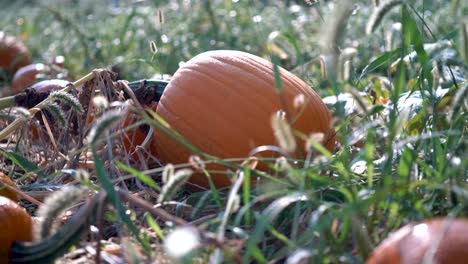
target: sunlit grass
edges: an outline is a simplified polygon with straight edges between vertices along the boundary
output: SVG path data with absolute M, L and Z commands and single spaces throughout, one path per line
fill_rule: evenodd
M 363 263 L 377 244 L 391 232 L 406 223 L 438 216 L 466 216 L 467 200 L 466 118 L 467 72 L 466 4 L 460 1 L 401 1 L 382 13 L 376 13 L 370 1 L 358 1 L 336 8 L 336 1 L 322 1 L 310 6 L 302 2 L 285 6 L 285 1 L 217 1 L 166 1 L 125 3 L 114 0 L 108 9 L 91 1 L 81 1 L 78 7 L 72 2 L 25 4 L 21 0 L 1 11 L 0 25 L 4 31 L 20 36 L 31 49 L 36 62 L 47 62 L 54 56 L 63 55 L 70 80 L 74 80 L 97 68 L 114 66 L 122 79 L 133 80 L 149 78 L 155 74 L 174 74 L 180 63 L 204 51 L 214 49 L 239 49 L 269 58 L 274 55 L 280 65 L 292 71 L 312 86 L 325 100 L 333 113 L 338 142 L 334 152 L 329 153 L 313 142 L 307 147 L 304 160 L 297 161 L 289 157 L 266 160 L 272 169 L 269 173 L 250 170 L 252 160 L 220 160 L 193 149 L 196 155 L 193 161 L 169 167 L 148 168 L 148 164 L 136 162 L 127 155 L 115 165 L 111 162 L 115 155 L 107 149 L 98 153 L 95 142 L 119 144 L 119 132 L 107 133 L 112 128 L 103 123 L 94 126 L 102 135 L 90 143 L 95 166 L 92 172 L 97 178 L 96 185 L 108 194 L 116 212 L 106 220 L 119 222 L 116 233 L 120 236 L 136 236 L 148 257 L 159 253 L 148 244 L 163 244 L 163 237 L 172 238 L 164 244 L 170 255 L 178 257 L 176 235 L 189 230 L 194 237 L 184 248 L 189 254 L 188 262 L 194 257 L 202 262 L 211 257 L 221 262 L 266 263 L 270 261 L 294 263 L 302 259 L 320 263 Z M 167 176 L 187 173 L 186 168 L 203 168 L 204 163 L 221 163 L 231 170 L 221 171 L 235 180 L 231 189 L 190 192 L 181 184 Z M 113 186 L 117 181 L 120 187 L 140 194 L 151 203 L 188 223 L 191 227 L 180 227 L 162 220 L 143 217 L 138 210 L 128 214 Z M 63 165 L 59 160 L 48 165 L 51 170 L 41 170 L 32 162 L 38 156 L 19 141 L 13 152 L 7 152 L 2 144 L 0 161 L 18 176 L 41 171 L 41 176 Z M 179 135 L 138 110 L 143 122 L 163 130 L 190 147 Z M 240 184 L 243 179 L 258 178 L 260 185 Z M 73 149 L 68 155 L 73 156 L 81 150 Z M 24 189 L 34 188 L 34 184 L 25 184 Z M 207 176 L 217 172 L 205 170 Z M 46 179 L 41 187 L 49 187 Z M 160 180 L 165 172 L 168 179 Z

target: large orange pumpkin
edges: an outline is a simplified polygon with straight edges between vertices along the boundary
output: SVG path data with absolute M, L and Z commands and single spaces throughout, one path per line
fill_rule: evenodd
M 15 241 L 32 241 L 32 219 L 28 213 L 21 207 L 13 201 L 5 197 L 1 196 L 0 197 L 0 263 L 9 263 L 9 252 L 14 240 Z
M 272 63 L 260 57 L 240 51 L 218 50 L 199 54 L 181 66 L 171 79 L 160 100 L 156 112 L 189 142 L 206 153 L 223 158 L 239 158 L 246 157 L 252 149 L 259 146 L 276 144 L 270 120 L 272 115 L 283 108 L 280 96 L 275 85 L 275 76 Z M 320 132 L 325 134 L 324 145 L 330 150 L 334 149 L 335 140 L 334 131 L 331 125 L 331 114 L 317 93 L 298 77 L 284 69 L 279 68 L 285 101 L 289 112 L 294 114 L 300 111 L 294 107 L 294 99 L 301 94 L 305 97 L 305 107 L 294 123 L 293 128 L 305 134 Z M 159 130 L 155 129 L 152 145 L 158 152 L 158 157 L 162 162 L 178 164 L 187 162 L 190 155 L 189 150 Z M 229 186 L 232 181 L 224 174 L 212 174 L 212 179 L 217 187 Z M 205 188 L 209 186 L 206 177 L 202 174 L 195 174 L 190 178 L 191 183 Z M 206 169 L 218 169 L 221 167 L 211 165 Z
M 4 32 L 0 32 L 0 67 L 8 74 L 12 74 L 21 67 L 32 63 L 32 58 L 25 44 L 15 37 L 10 35 L 5 34 Z
M 409 224 L 403 227 L 384 240 L 374 251 L 366 262 L 368 264 L 426 263 L 425 258 L 429 258 L 427 263 L 449 263 L 451 264 L 466 263 L 468 258 L 468 219 L 461 219 L 438 218 L 414 224 Z

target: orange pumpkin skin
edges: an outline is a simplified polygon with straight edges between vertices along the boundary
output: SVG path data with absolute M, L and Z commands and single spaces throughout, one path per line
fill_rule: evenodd
M 221 158 L 245 158 L 254 147 L 266 145 L 276 145 L 271 123 L 271 116 L 283 108 L 280 97 L 275 86 L 275 77 L 272 63 L 254 55 L 239 51 L 217 50 L 199 54 L 181 66 L 172 78 L 160 99 L 156 113 L 169 123 L 171 127 L 179 133 L 192 144 L 202 151 Z M 294 98 L 300 94 L 304 95 L 306 102 L 305 107 L 295 122 L 293 128 L 307 135 L 313 132 L 325 133 L 324 145 L 330 150 L 334 149 L 335 139 L 331 122 L 331 114 L 317 93 L 304 82 L 287 70 L 280 68 L 283 91 L 288 110 L 294 118 L 299 110 L 293 106 Z M 170 138 L 162 131 L 155 129 L 152 146 L 157 150 L 159 159 L 165 163 L 187 163 L 190 154 L 189 150 Z M 232 181 L 224 174 L 212 174 L 212 179 L 217 187 L 229 186 Z M 195 173 L 188 182 L 205 188 L 209 186 L 206 176 Z M 206 169 L 224 169 L 220 166 L 209 165 Z
M 12 74 L 21 67 L 32 63 L 32 57 L 24 43 L 19 40 L 15 37 L 10 35 L 5 34 L 4 32 L 0 32 L 0 68 L 2 68 L 8 73 Z
M 52 79 L 50 80 L 45 80 L 35 83 L 31 86 L 31 89 L 33 89 L 37 92 L 50 92 L 62 89 L 63 88 L 70 82 L 62 79 Z
M 33 238 L 32 229 L 32 219 L 28 213 L 21 207 L 13 201 L 5 197 L 1 196 L 0 197 L 0 263 L 8 263 L 10 249 L 14 241 L 26 241 L 30 242 Z
M 424 263 L 424 258 L 426 254 L 434 253 L 431 263 L 442 263 L 459 264 L 466 263 L 468 258 L 468 219 L 461 219 L 436 218 L 431 220 L 415 224 L 410 224 L 403 227 L 384 240 L 374 251 L 365 264 L 387 264 L 410 263 Z
M 17 187 L 15 183 L 11 180 L 11 178 L 4 174 L 5 173 L 0 172 L 0 196 L 3 196 L 8 198 L 14 201 L 18 201 L 19 200 L 18 195 L 17 193 L 5 187 L 5 185 L 7 185 L 16 189 Z
M 46 70 L 46 66 L 45 65 L 41 63 L 36 63 L 38 64 L 30 64 L 22 67 L 17 70 L 14 75 L 12 79 L 11 84 L 12 89 L 18 91 L 31 85 L 35 83 L 36 81 L 36 76 L 40 73 Z

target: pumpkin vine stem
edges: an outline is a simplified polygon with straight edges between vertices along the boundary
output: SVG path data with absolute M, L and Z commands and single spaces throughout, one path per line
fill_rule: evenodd
M 28 109 L 33 107 L 40 103 L 44 100 L 50 95 L 51 91 L 39 91 L 32 88 L 27 88 L 22 92 L 8 97 L 0 98 L 0 109 L 4 109 L 17 106 L 20 107 L 28 108 Z
M 16 241 L 12 246 L 10 253 L 10 263 L 52 263 L 57 257 L 61 255 L 69 249 L 69 247 L 76 244 L 81 236 L 93 219 L 96 208 L 101 195 L 97 195 L 93 199 L 89 201 L 61 228 L 53 235 L 46 239 L 37 242 L 29 243 Z
M 10 134 L 23 125 L 26 120 L 24 119 L 18 118 L 20 119 L 16 119 L 6 127 L 2 130 L 0 132 L 0 140 L 2 140 L 9 136 Z M 73 83 L 62 88 L 61 91 L 65 92 L 69 92 L 73 87 L 79 86 L 95 78 L 95 73 L 91 72 L 86 75 L 80 79 Z M 43 109 L 47 107 L 54 99 L 55 98 L 48 97 L 38 103 L 33 107 L 29 109 L 29 111 L 31 115 L 32 116 Z
M 76 245 L 84 232 L 87 231 L 88 226 L 98 220 L 99 214 L 99 210 L 103 210 L 105 204 L 110 203 L 109 198 L 106 192 L 100 192 L 91 198 L 59 229 L 51 236 L 45 239 L 34 242 L 27 242 L 15 241 L 10 251 L 10 263 L 14 264 L 27 263 L 53 263 L 54 260 L 68 250 L 71 246 Z M 183 219 L 173 215 L 162 209 L 153 207 L 150 203 L 123 190 L 116 189 L 120 198 L 124 201 L 138 207 L 146 210 L 152 215 L 167 221 L 171 221 L 177 225 L 187 225 L 188 223 Z
M 149 105 L 153 102 L 159 102 L 164 91 L 169 82 L 169 81 L 165 80 L 155 79 L 147 79 L 135 81 L 128 83 L 128 85 L 134 92 L 136 97 L 139 102 L 145 105 Z M 125 96 L 130 97 L 129 94 Z
M 147 80 L 145 79 L 128 83 L 129 87 L 134 91 L 138 101 L 146 105 L 147 105 L 154 101 L 157 102 L 159 101 L 165 89 L 169 82 L 168 80 L 151 79 Z M 5 97 L 0 99 L 0 109 L 4 109 L 17 106 L 27 108 L 31 108 L 38 104 L 44 100 L 50 95 L 50 91 L 37 91 L 34 89 L 27 89 L 23 92 L 15 95 Z M 127 98 L 130 96 L 126 94 Z
M 0 109 L 3 109 L 12 107 L 17 106 L 16 103 L 16 99 L 15 101 L 16 96 L 7 96 L 9 97 L 0 98 Z

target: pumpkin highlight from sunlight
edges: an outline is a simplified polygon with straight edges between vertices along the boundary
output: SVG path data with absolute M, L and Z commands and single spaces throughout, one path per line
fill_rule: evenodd
M 222 158 L 245 158 L 253 148 L 266 145 L 277 145 L 270 121 L 273 114 L 286 109 L 290 116 L 295 130 L 306 136 L 312 133 L 324 133 L 324 139 L 322 143 L 329 151 L 333 150 L 335 142 L 334 130 L 331 124 L 332 115 L 317 93 L 303 81 L 293 74 L 279 66 L 279 71 L 282 87 L 282 94 L 280 95 L 275 85 L 275 76 L 273 64 L 267 60 L 245 52 L 225 50 L 218 50 L 201 53 L 182 65 L 171 79 L 160 100 L 156 111 L 169 125 L 189 142 L 203 152 Z M 160 130 L 155 129 L 152 145 L 158 152 L 158 157 L 162 162 L 176 164 L 187 163 L 191 154 L 189 150 Z M 217 188 L 232 184 L 226 173 L 214 173 L 210 175 Z M 205 175 L 198 173 L 193 175 L 189 181 L 193 185 L 208 189 L 209 185 Z M 294 101 L 299 95 L 305 99 L 301 107 L 294 106 Z M 221 166 L 209 165 L 206 169 L 226 169 Z M 302 139 L 296 138 L 298 142 L 303 143 Z M 297 146 L 302 147 L 304 143 Z
M 36 91 L 37 92 L 50 92 L 59 90 L 65 87 L 70 82 L 66 80 L 60 79 L 52 79 L 48 80 L 44 80 L 33 84 L 30 88 Z
M 17 70 L 14 75 L 11 82 L 11 88 L 16 91 L 20 91 L 20 90 L 29 86 L 33 84 L 37 81 L 37 75 L 43 72 L 47 71 L 47 66 L 41 63 L 37 63 L 35 64 L 30 64 L 22 67 Z

